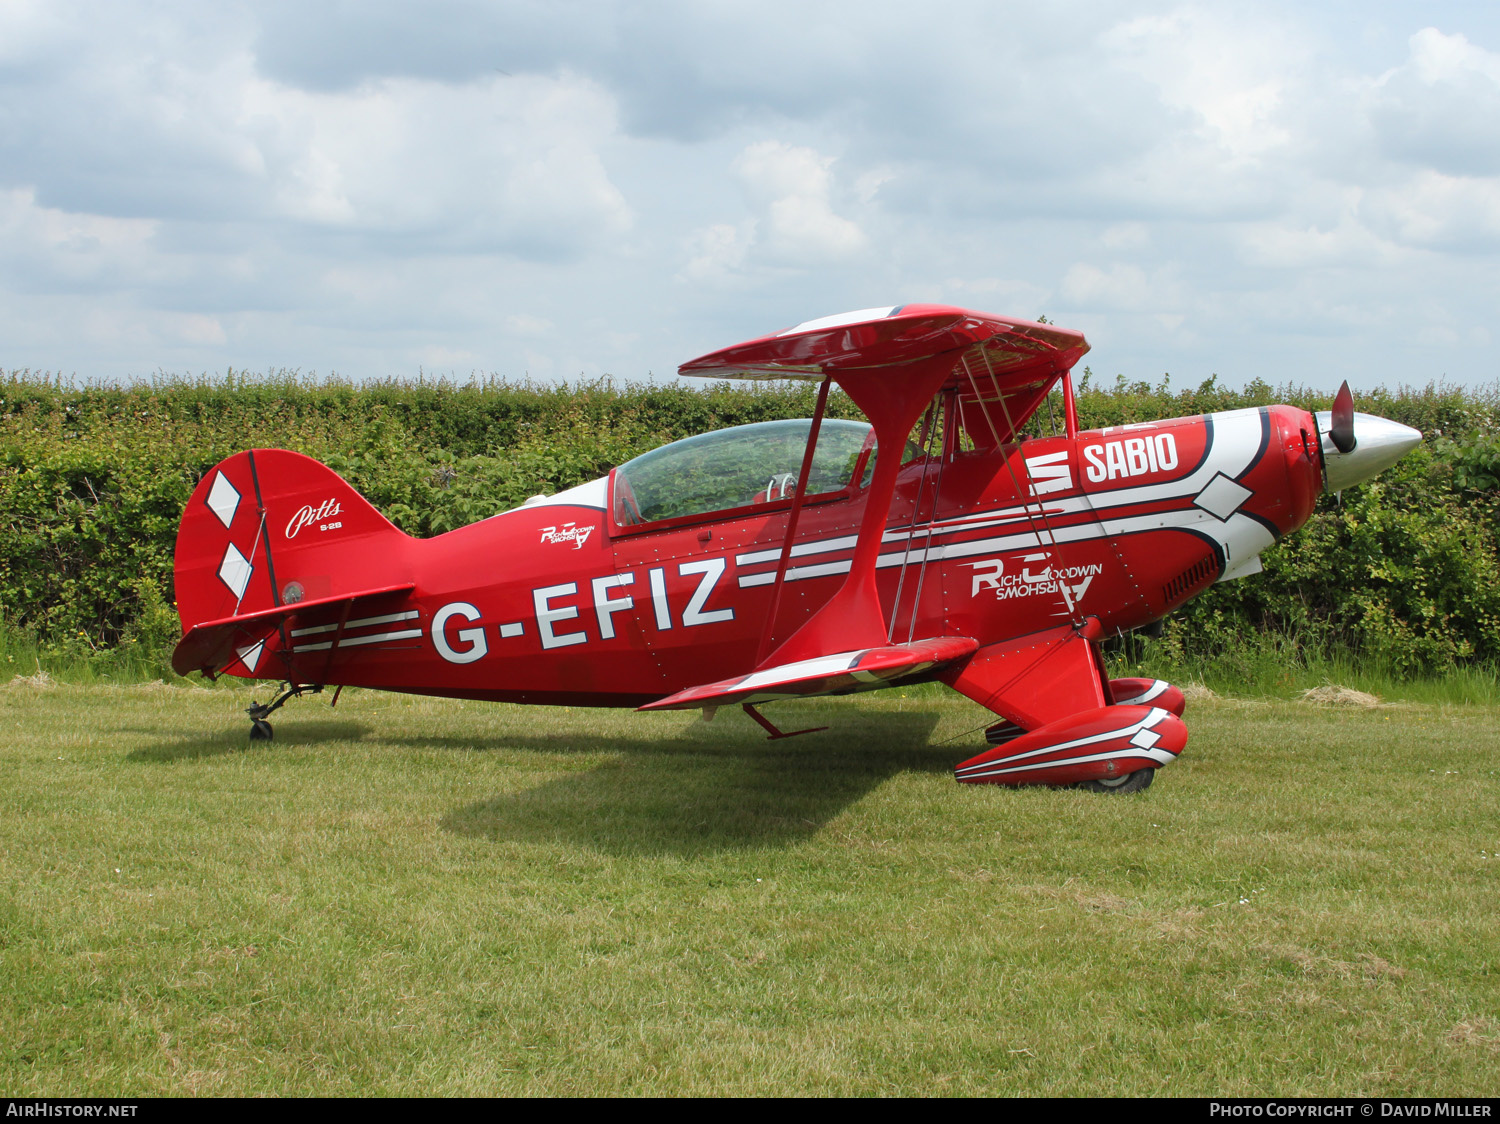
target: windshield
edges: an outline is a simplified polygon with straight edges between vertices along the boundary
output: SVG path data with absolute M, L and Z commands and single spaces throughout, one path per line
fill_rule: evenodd
M 616 523 L 624 526 L 793 498 L 812 421 L 803 419 L 750 424 L 684 439 L 639 456 L 616 469 L 614 511 Z M 807 496 L 838 491 L 850 483 L 873 427 L 863 422 L 826 419 L 822 422 L 807 487 Z

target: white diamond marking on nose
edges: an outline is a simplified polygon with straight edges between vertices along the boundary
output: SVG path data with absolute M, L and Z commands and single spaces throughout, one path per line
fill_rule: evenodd
M 218 571 L 218 576 L 235 595 L 238 599 L 243 598 L 244 592 L 252 573 L 252 565 L 231 542 L 228 546 Z
M 241 496 L 221 471 L 217 473 L 216 478 L 205 501 L 207 505 L 226 528 L 230 527 Z
M 1195 505 L 1221 521 L 1227 521 L 1254 492 L 1250 489 L 1229 478 L 1222 473 L 1217 473 L 1193 500 Z

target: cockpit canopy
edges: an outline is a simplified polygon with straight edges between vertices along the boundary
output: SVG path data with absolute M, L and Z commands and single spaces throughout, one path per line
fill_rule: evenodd
M 613 507 L 616 525 L 627 526 L 750 506 L 793 498 L 811 425 L 808 418 L 743 425 L 683 439 L 644 454 L 615 469 Z M 873 470 L 873 431 L 869 423 L 825 418 L 821 425 L 807 486 L 808 498 L 845 490 Z

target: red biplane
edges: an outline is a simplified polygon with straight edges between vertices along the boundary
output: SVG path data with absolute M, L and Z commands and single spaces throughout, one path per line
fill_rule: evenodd
M 261 449 L 233 455 L 204 476 L 181 519 L 174 565 L 183 636 L 172 660 L 177 671 L 284 681 L 285 691 L 250 709 L 252 737 L 271 737 L 267 716 L 292 696 L 334 685 L 519 703 L 705 710 L 738 704 L 774 736 L 784 736 L 757 708 L 768 702 L 939 680 L 995 713 L 987 751 L 956 767 L 960 782 L 1063 785 L 1121 792 L 1141 789 L 1185 747 L 1182 692 L 1161 681 L 1108 678 L 1099 650 L 1103 638 L 1152 624 L 1215 582 L 1257 573 L 1261 551 L 1308 520 L 1321 490 L 1338 490 L 1386 468 L 1422 439 L 1414 429 L 1353 411 L 1347 384 L 1325 415 L 1279 405 L 1079 432 L 1070 372 L 1089 347 L 1078 331 L 937 305 L 901 305 L 815 320 L 684 363 L 682 375 L 818 381 L 813 418 L 747 425 L 688 438 L 647 453 L 590 482 L 425 541 L 404 535 L 329 468 L 295 452 Z M 836 385 L 868 421 L 828 419 L 825 406 Z

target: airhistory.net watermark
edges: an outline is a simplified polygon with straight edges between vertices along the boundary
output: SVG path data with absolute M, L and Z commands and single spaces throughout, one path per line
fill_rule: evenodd
M 5 1113 L 7 1118 L 102 1117 L 132 1118 L 136 1116 L 138 1105 L 134 1104 L 57 1103 L 45 1101 L 8 1101 Z

